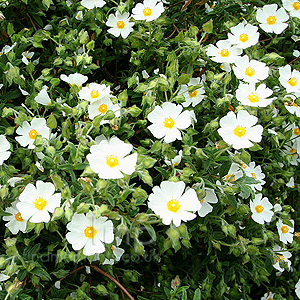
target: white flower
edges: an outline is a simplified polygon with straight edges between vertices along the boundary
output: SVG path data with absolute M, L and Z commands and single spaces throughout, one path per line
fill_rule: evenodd
M 77 13 L 75 15 L 75 19 L 79 20 L 83 20 L 83 11 L 79 10 L 81 11 L 77 11 Z
M 132 17 L 136 20 L 144 20 L 147 22 L 152 21 L 158 18 L 164 11 L 163 3 L 161 1 L 153 0 L 144 0 L 143 3 L 138 3 L 132 10 Z
M 75 213 L 73 217 L 71 222 L 67 224 L 67 228 L 70 232 L 66 233 L 66 238 L 69 243 L 72 244 L 72 248 L 77 251 L 78 250 L 83 249 L 83 254 L 87 256 L 93 255 L 97 253 L 103 253 L 105 250 L 105 243 L 109 244 L 113 242 L 114 238 L 113 229 L 113 224 L 111 220 L 107 220 L 107 217 L 100 217 L 96 219 L 93 213 L 90 211 L 86 214 L 79 214 Z
M 27 220 L 25 220 L 15 205 L 20 202 L 18 201 L 14 201 L 11 205 L 10 207 L 6 208 L 5 212 L 12 214 L 9 216 L 3 216 L 3 220 L 9 222 L 4 225 L 11 231 L 12 234 L 16 234 L 20 231 L 22 231 L 24 233 L 26 232 L 27 222 Z
M 129 34 L 133 31 L 134 22 L 129 22 L 130 18 L 129 12 L 125 12 L 122 16 L 118 10 L 115 15 L 111 14 L 110 14 L 106 23 L 107 27 L 108 26 L 113 28 L 108 29 L 108 32 L 117 37 L 121 35 L 123 39 L 124 38 L 127 38 Z
M 176 139 L 181 140 L 182 138 L 181 133 L 179 129 L 184 129 L 188 128 L 191 124 L 191 116 L 188 110 L 182 112 L 183 106 L 168 102 L 164 102 L 162 107 L 156 106 L 152 112 L 148 114 L 147 118 L 153 124 L 147 127 L 156 138 L 160 139 L 164 137 L 164 142 L 169 143 L 175 141 Z
M 61 193 L 55 193 L 55 187 L 51 182 L 36 181 L 36 187 L 31 183 L 27 185 L 19 197 L 20 202 L 16 204 L 17 207 L 21 214 L 24 219 L 28 219 L 31 223 L 49 222 L 50 218 L 49 212 L 53 213 L 56 207 L 60 207 L 61 199 Z
M 35 98 L 35 101 L 40 104 L 45 105 L 50 105 L 51 103 L 51 99 L 48 94 L 47 91 L 48 86 L 47 88 L 47 86 L 43 86 L 42 90 L 41 90 Z
M 118 237 L 116 237 L 116 246 L 112 245 L 111 248 L 115 257 L 114 259 L 108 259 L 106 258 L 102 264 L 105 265 L 112 265 L 116 262 L 120 261 L 121 256 L 124 254 L 125 250 L 119 247 L 122 241 L 123 240 Z
M 298 50 L 293 50 L 293 55 L 296 57 L 300 57 L 300 51 Z
M 261 8 L 258 9 L 256 14 L 256 18 L 259 23 L 260 23 L 259 26 L 266 32 L 268 32 L 278 34 L 282 33 L 286 28 L 289 25 L 283 22 L 286 22 L 289 18 L 289 17 L 284 8 L 280 8 L 277 10 L 278 7 L 277 4 L 269 4 L 271 5 L 266 5 Z
M 283 272 L 285 269 L 280 266 L 280 262 L 282 261 L 286 263 L 287 263 L 287 269 L 290 270 L 291 265 L 291 261 L 288 259 L 292 257 L 292 255 L 290 252 L 283 249 L 280 246 L 276 245 L 273 248 L 273 252 L 277 252 L 275 253 L 277 260 L 278 261 L 274 264 L 273 265 L 274 268 L 281 272 Z
M 93 102 L 88 106 L 88 109 L 89 117 L 92 121 L 96 116 L 101 115 L 105 115 L 108 110 L 111 110 L 115 115 L 115 117 L 119 117 L 120 115 L 120 105 L 118 104 L 113 104 L 109 97 L 108 96 Z M 110 121 L 107 120 L 102 120 L 100 124 L 102 124 L 101 125 Z
M 105 1 L 101 0 L 82 0 L 81 3 L 81 5 L 88 9 L 92 9 L 96 7 L 100 8 L 104 6 L 106 3 Z
M 188 189 L 184 194 L 185 184 L 183 181 L 175 182 L 164 181 L 160 183 L 160 187 L 156 186 L 153 189 L 153 193 L 150 194 L 149 197 L 148 207 L 152 209 L 155 214 L 159 215 L 162 219 L 163 224 L 168 225 L 172 223 L 177 227 L 181 225 L 181 221 L 188 221 L 193 219 L 197 216 L 194 212 L 201 209 L 201 204 L 198 198 L 196 192 L 192 189 Z
M 256 194 L 254 200 L 250 202 L 250 207 L 252 214 L 251 216 L 254 221 L 260 224 L 264 224 L 266 222 L 270 222 L 274 213 L 270 210 L 274 207 L 273 206 L 269 201 L 267 197 L 262 198 L 262 194 Z
M 225 176 L 223 176 L 223 179 L 227 185 L 231 186 L 237 180 L 242 177 L 243 177 L 243 173 L 240 168 L 240 166 L 236 163 L 232 163 L 230 168 Z
M 22 53 L 22 62 L 26 64 L 27 65 L 29 64 L 29 60 L 33 57 L 34 53 L 35 52 L 31 52 L 25 51 Z
M 273 300 L 273 299 L 275 296 L 275 294 L 271 292 L 268 292 L 264 294 L 264 296 L 260 299 L 263 300 Z
M 149 75 L 146 70 L 143 70 L 142 73 L 143 79 L 147 79 L 145 80 L 149 79 L 150 76 Z
M 180 163 L 183 156 L 183 153 L 181 149 L 178 153 L 178 155 L 176 155 L 173 159 L 172 158 L 170 162 L 166 156 L 165 158 L 165 162 L 168 166 L 172 165 L 174 166 L 178 166 Z
M 13 46 L 5 45 L 0 52 L 0 56 L 3 56 L 1 55 L 6 54 L 10 52 L 17 44 L 16 42 L 11 45 Z
M 254 26 L 250 24 L 239 23 L 239 24 L 235 26 L 230 28 L 231 32 L 232 33 L 228 33 L 228 39 L 232 44 L 237 46 L 239 48 L 244 49 L 254 45 L 258 43 L 259 35 L 258 31 L 257 33 L 258 27 Z
M 295 188 L 294 177 L 291 177 L 288 183 L 286 183 L 286 186 L 291 188 Z
M 233 63 L 239 58 L 242 53 L 242 49 L 232 45 L 232 43 L 228 40 L 219 40 L 216 44 L 216 46 L 215 46 L 211 44 L 207 47 L 206 51 L 206 55 L 211 56 L 211 60 L 212 60 L 219 63 Z
M 27 121 L 23 122 L 22 126 L 17 128 L 16 132 L 19 136 L 18 135 L 15 139 L 20 143 L 22 147 L 24 147 L 28 146 L 28 149 L 34 149 L 35 147 L 34 142 L 37 135 L 41 135 L 44 139 L 49 139 L 50 131 L 46 124 L 46 120 L 43 118 L 33 118 L 30 125 Z
M 295 292 L 298 298 L 300 299 L 300 279 L 299 279 L 295 286 Z
M 14 187 L 15 187 L 15 184 L 22 181 L 24 179 L 20 177 L 13 177 L 9 179 L 8 180 L 7 182 L 9 186 Z
M 300 93 L 300 72 L 297 70 L 293 70 L 292 72 L 292 69 L 290 65 L 285 65 L 287 66 L 281 67 L 279 69 L 279 73 L 280 75 L 279 80 L 282 86 L 286 88 L 287 93 L 294 93 L 292 92 Z
M 233 70 L 237 78 L 242 80 L 246 82 L 257 82 L 263 80 L 267 78 L 269 74 L 269 68 L 265 63 L 255 60 L 249 60 L 249 58 L 246 54 L 245 56 L 238 58 L 235 62 L 235 66 L 233 66 Z
M 265 181 L 263 179 L 265 178 L 265 174 L 262 172 L 261 167 L 262 166 L 255 166 L 255 162 L 250 162 L 249 166 L 244 163 L 242 164 L 242 168 L 244 169 L 246 176 L 251 177 L 258 181 L 258 183 L 254 184 L 249 184 L 250 187 L 254 190 L 262 191 L 262 185 L 266 184 L 265 183 Z
M 11 154 L 11 152 L 7 150 L 11 149 L 10 148 L 10 144 L 4 135 L 0 135 L 0 166 L 2 165 L 4 161 L 8 159 Z
M 185 107 L 189 107 L 187 106 L 191 105 L 194 107 L 202 101 L 205 97 L 205 91 L 201 82 L 201 80 L 198 76 L 197 78 L 191 78 L 188 84 L 185 84 L 181 85 L 181 88 L 178 94 L 183 94 L 183 95 L 185 98 L 185 102 L 184 102 L 181 104 Z M 197 85 L 201 85 L 202 86 L 196 89 L 192 92 L 189 92 L 188 87 L 195 86 Z
M 19 85 L 19 90 L 21 91 L 22 95 L 26 96 L 31 95 L 25 90 L 23 90 Z
M 72 86 L 75 86 L 73 85 L 80 87 L 88 80 L 88 77 L 79 73 L 75 73 L 67 76 L 68 75 L 62 74 L 60 75 L 60 79 L 66 82 Z
M 201 217 L 205 217 L 208 213 L 212 212 L 213 208 L 210 204 L 210 203 L 214 204 L 218 202 L 218 199 L 216 195 L 214 190 L 209 188 L 205 188 L 205 192 L 206 194 L 205 196 L 200 202 L 202 205 L 200 209 L 199 211 L 198 209 L 198 215 Z
M 269 98 L 273 93 L 272 89 L 267 88 L 265 84 L 264 83 L 260 84 L 256 89 L 256 84 L 253 82 L 248 83 L 250 84 L 244 83 L 240 83 L 238 88 L 236 91 L 236 96 L 237 100 L 241 102 L 242 105 L 246 105 L 256 107 L 265 107 L 272 103 L 272 101 L 276 98 Z
M 300 117 L 300 107 L 294 102 L 290 102 L 287 104 L 285 104 L 285 108 L 292 114 L 294 114 L 298 117 Z
M 99 178 L 106 179 L 116 179 L 124 177 L 123 173 L 130 175 L 135 171 L 135 167 L 137 160 L 137 153 L 135 153 L 128 155 L 133 149 L 133 146 L 120 140 L 118 137 L 113 137 L 109 140 L 102 140 L 99 144 L 91 146 L 90 151 L 92 152 L 86 156 L 92 170 L 96 173 L 98 173 Z
M 2 282 L 7 280 L 11 277 L 2 273 L 0 273 L 0 282 Z
M 298 166 L 297 165 L 299 164 L 300 160 L 298 148 L 299 144 L 295 142 L 289 141 L 291 142 L 287 142 L 284 146 L 283 153 L 287 155 L 292 155 L 292 159 L 288 162 L 292 165 Z
M 293 236 L 294 228 L 287 225 L 282 222 L 282 220 L 278 220 L 276 224 L 277 227 L 280 240 L 281 241 L 285 244 L 292 243 L 293 241 Z M 290 221 L 293 225 L 294 227 L 294 220 L 290 220 Z
M 110 87 L 103 84 L 91 83 L 87 85 L 89 86 L 84 87 L 79 91 L 78 95 L 80 99 L 82 99 L 90 101 L 91 103 L 95 101 L 99 100 L 106 96 L 109 96 L 110 94 Z
M 300 19 L 300 1 L 298 0 L 282 0 L 283 6 L 286 10 L 290 13 L 291 17 L 296 17 Z
M 246 110 L 241 110 L 236 114 L 231 111 L 225 116 L 220 120 L 220 124 L 221 128 L 217 129 L 219 134 L 227 144 L 232 145 L 232 147 L 236 149 L 247 148 L 252 147 L 253 145 L 252 141 L 257 143 L 261 141 L 262 137 L 263 127 L 260 125 L 255 125 L 258 120 L 256 116 L 250 115 Z

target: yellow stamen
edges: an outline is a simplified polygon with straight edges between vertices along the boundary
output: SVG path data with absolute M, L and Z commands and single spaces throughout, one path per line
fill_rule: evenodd
M 85 230 L 84 231 L 85 236 L 88 238 L 93 239 L 97 233 L 97 230 L 92 226 L 87 226 Z
M 101 104 L 98 109 L 99 112 L 103 114 L 105 114 L 107 111 L 107 105 L 105 104 Z
M 276 18 L 275 16 L 269 16 L 266 20 L 269 25 L 274 25 L 275 24 L 277 19 Z
M 122 21 L 118 21 L 117 24 L 117 28 L 119 29 L 123 29 L 125 27 L 125 23 Z
M 201 203 L 203 203 L 205 201 L 204 197 L 200 202 Z
M 198 91 L 196 90 L 189 94 L 190 97 L 196 97 L 198 93 Z
M 288 82 L 288 84 L 289 84 L 293 87 L 297 85 L 298 79 L 294 77 L 291 77 Z
M 288 233 L 289 231 L 288 227 L 284 225 L 284 226 L 281 227 L 282 234 L 283 233 Z
M 107 156 L 106 160 L 106 164 L 110 167 L 113 168 L 119 165 L 118 158 L 118 157 L 114 155 L 111 155 Z
M 289 152 L 293 155 L 291 156 L 295 156 L 297 154 L 297 150 L 294 148 L 290 149 Z
M 279 260 L 284 260 L 284 256 L 282 255 L 277 255 L 277 259 L 279 263 L 281 261 Z
M 180 208 L 181 206 L 178 200 L 177 199 L 174 199 L 170 200 L 167 204 L 167 206 L 168 210 L 172 212 L 177 213 L 177 212 Z
M 169 118 L 165 118 L 164 123 L 164 127 L 169 128 L 167 129 L 171 129 L 173 128 L 175 124 L 174 120 L 170 117 Z
M 263 212 L 264 208 L 264 207 L 260 205 L 256 205 L 255 208 L 256 212 L 259 213 Z
M 227 174 L 225 177 L 225 180 L 229 181 L 233 181 L 231 182 L 235 181 L 235 176 L 234 175 L 230 173 L 231 174 Z
M 295 135 L 299 135 L 300 133 L 300 129 L 298 127 L 294 129 L 294 133 Z
M 91 98 L 96 99 L 94 98 L 98 98 L 100 94 L 99 94 L 98 90 L 93 90 L 91 93 Z
M 257 94 L 253 93 L 248 96 L 248 100 L 253 103 L 259 102 L 260 98 Z
M 249 40 L 247 39 L 249 39 L 247 34 L 244 33 L 240 35 L 239 40 L 244 43 L 245 42 Z
M 150 7 L 146 7 L 143 11 L 144 16 L 151 16 L 152 15 L 152 11 Z
M 33 129 L 29 132 L 29 136 L 31 140 L 32 138 L 34 140 L 37 135 L 39 135 L 39 133 L 34 129 Z
M 294 5 L 292 5 L 294 9 L 298 11 L 300 8 L 300 2 L 297 1 L 292 4 Z
M 21 213 L 19 212 L 15 215 L 15 219 L 20 222 L 24 221 L 25 220 L 21 217 Z
M 228 49 L 222 49 L 221 52 L 218 53 L 223 57 L 228 57 L 230 53 L 229 53 Z
M 36 209 L 37 208 L 39 210 L 43 210 L 47 204 L 47 201 L 44 199 L 40 197 L 37 199 L 36 199 L 34 203 L 33 203 Z
M 248 77 L 252 77 L 255 73 L 255 70 L 251 67 L 247 67 L 245 71 L 245 75 L 250 76 Z
M 252 177 L 255 179 L 257 179 L 257 177 L 255 173 L 251 173 Z
M 243 137 L 246 133 L 246 127 L 245 127 L 238 125 L 234 130 L 234 134 L 239 137 Z

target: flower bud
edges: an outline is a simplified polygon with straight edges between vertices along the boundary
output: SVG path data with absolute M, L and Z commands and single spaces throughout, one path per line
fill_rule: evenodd
M 89 209 L 89 206 L 85 203 L 80 203 L 80 204 L 77 208 L 76 213 L 80 214 L 83 213 L 88 213 Z

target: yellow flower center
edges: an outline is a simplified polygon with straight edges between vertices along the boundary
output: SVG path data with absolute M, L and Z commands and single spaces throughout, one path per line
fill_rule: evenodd
M 299 10 L 300 8 L 300 2 L 297 1 L 292 4 L 294 5 L 292 5 L 295 10 Z
M 248 100 L 253 103 L 259 102 L 260 98 L 257 94 L 253 93 L 248 96 Z
M 169 118 L 165 118 L 164 123 L 164 127 L 171 129 L 173 128 L 175 124 L 174 120 L 170 117 Z
M 234 134 L 239 137 L 243 137 L 246 133 L 246 127 L 245 127 L 238 125 L 234 130 Z
M 276 18 L 275 16 L 269 16 L 266 20 L 269 25 L 274 25 L 275 24 L 277 19 Z
M 105 104 L 101 104 L 98 109 L 99 112 L 103 114 L 105 114 L 107 111 L 107 105 Z
M 292 106 L 297 107 L 299 107 L 298 104 L 297 105 L 294 101 L 292 104 Z
M 293 77 L 291 77 L 288 82 L 288 85 L 289 83 L 292 87 L 296 86 L 298 81 L 297 78 Z
M 117 23 L 117 27 L 118 29 L 122 29 L 126 26 L 125 25 L 124 21 L 118 21 Z
M 251 173 L 252 177 L 255 179 L 257 179 L 257 177 L 255 173 Z
M 274 299 L 270 297 L 266 300 L 274 300 Z
M 264 207 L 260 205 L 256 205 L 255 208 L 256 212 L 259 213 L 263 212 L 264 208 Z
M 284 226 L 281 227 L 282 234 L 283 233 L 288 233 L 289 231 L 288 227 L 284 225 Z
M 245 71 L 245 75 L 250 76 L 248 77 L 252 77 L 255 73 L 255 70 L 251 67 L 247 67 Z
M 291 156 L 295 156 L 297 154 L 297 150 L 294 148 L 290 149 L 289 152 L 293 155 Z
M 201 203 L 203 203 L 205 201 L 204 197 L 200 202 Z
M 177 212 L 180 208 L 181 206 L 178 200 L 177 199 L 174 199 L 170 200 L 167 204 L 167 206 L 168 210 L 172 212 L 177 213 Z
M 249 40 L 247 39 L 249 39 L 247 34 L 244 33 L 240 35 L 239 40 L 244 43 L 245 42 Z
M 189 94 L 190 97 L 196 97 L 198 93 L 198 91 L 196 90 Z
M 85 230 L 84 231 L 85 236 L 88 238 L 93 239 L 97 233 L 97 230 L 92 226 L 87 226 Z
M 277 259 L 279 263 L 281 261 L 279 260 L 284 260 L 284 256 L 282 255 L 277 255 Z
M 35 129 L 31 129 L 33 130 L 30 130 L 29 134 L 28 132 L 30 139 L 33 139 L 33 141 L 38 134 L 39 136 L 39 134 Z
M 20 222 L 24 221 L 25 220 L 21 217 L 21 213 L 19 212 L 15 215 L 15 219 Z
M 245 169 L 247 168 L 247 165 L 244 163 L 242 163 L 241 167 Z
M 234 182 L 235 180 L 235 176 L 234 175 L 230 173 L 231 174 L 227 174 L 225 177 L 225 180 Z
M 223 57 L 228 57 L 230 53 L 229 53 L 228 49 L 222 49 L 221 52 L 218 53 Z
M 152 11 L 150 7 L 146 7 L 143 11 L 144 16 L 151 16 L 152 15 Z
M 111 249 L 113 252 L 115 248 L 112 244 Z
M 114 155 L 111 155 L 107 156 L 106 160 L 106 164 L 110 167 L 113 168 L 119 165 L 118 158 L 118 157 Z
M 36 199 L 34 203 L 33 203 L 36 209 L 37 208 L 39 210 L 43 210 L 47 204 L 47 201 L 44 199 L 40 197 L 37 199 Z
M 299 135 L 300 133 L 300 129 L 298 127 L 294 129 L 294 133 L 295 135 Z
M 93 90 L 91 93 L 91 98 L 93 98 L 94 99 L 99 97 L 99 95 L 100 95 L 98 90 Z

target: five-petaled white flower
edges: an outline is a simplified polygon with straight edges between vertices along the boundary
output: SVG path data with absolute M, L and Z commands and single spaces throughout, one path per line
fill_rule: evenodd
M 22 147 L 24 147 L 28 146 L 28 149 L 34 149 L 35 147 L 34 142 L 37 135 L 41 135 L 44 139 L 49 139 L 50 131 L 46 124 L 46 120 L 43 118 L 33 118 L 30 125 L 27 121 L 23 122 L 22 126 L 17 128 L 16 132 L 19 136 L 18 135 L 15 139 L 20 143 Z
M 91 168 L 94 172 L 98 174 L 99 178 L 106 179 L 116 179 L 124 177 L 123 173 L 129 175 L 130 175 L 135 171 L 135 167 L 137 160 L 137 153 L 135 153 L 128 155 L 133 149 L 132 145 L 124 142 L 118 138 L 114 136 L 109 140 L 102 140 L 99 144 L 91 146 L 90 151 L 92 152 L 86 156 Z
M 143 3 L 138 3 L 132 10 L 132 17 L 136 20 L 144 20 L 147 22 L 152 21 L 158 18 L 164 11 L 163 3 L 161 1 L 153 0 L 144 0 Z
M 268 293 L 265 293 L 263 297 L 262 296 L 261 300 L 273 300 L 275 296 L 275 294 L 271 292 L 266 292 Z
M 8 151 L 10 148 L 10 144 L 4 135 L 0 135 L 0 166 L 2 165 L 4 161 L 8 159 L 11 153 L 12 152 Z
M 134 22 L 129 22 L 130 18 L 130 16 L 128 12 L 123 13 L 125 14 L 120 14 L 120 13 L 118 10 L 115 15 L 111 14 L 110 14 L 106 23 L 107 26 L 112 27 L 107 31 L 116 37 L 120 36 L 121 34 L 122 38 L 127 38 L 129 34 L 133 31 Z
M 262 171 L 261 166 L 255 166 L 255 162 L 250 162 L 249 166 L 244 163 L 242 164 L 242 168 L 244 169 L 246 176 L 251 177 L 258 181 L 258 183 L 253 184 L 249 184 L 249 185 L 254 191 L 256 190 L 261 191 L 262 189 L 262 185 L 266 184 L 265 183 L 265 181 L 263 179 L 265 178 L 265 174 Z
M 272 266 L 276 269 L 281 272 L 283 272 L 285 269 L 280 266 L 280 262 L 285 262 L 287 265 L 287 269 L 290 270 L 291 265 L 291 261 L 288 259 L 292 257 L 292 255 L 290 252 L 283 249 L 278 245 L 275 245 L 273 248 L 273 253 L 274 251 L 276 256 L 277 262 Z
M 251 216 L 254 221 L 260 224 L 264 224 L 266 222 L 270 222 L 274 213 L 274 212 L 270 210 L 274 207 L 273 206 L 269 201 L 267 197 L 262 198 L 262 194 L 256 194 L 254 199 L 250 201 L 250 207 L 252 214 Z
M 219 40 L 216 44 L 216 46 L 211 44 L 207 47 L 206 52 L 207 55 L 211 57 L 211 61 L 212 60 L 219 63 L 235 63 L 242 53 L 242 49 L 232 45 L 232 43 L 228 40 Z
M 228 33 L 228 40 L 234 45 L 242 49 L 244 49 L 254 45 L 258 43 L 259 36 L 258 27 L 254 26 L 250 24 L 246 24 L 242 22 L 235 26 L 230 28 L 231 32 L 232 33 Z
M 253 82 L 248 83 L 250 84 L 244 83 L 240 83 L 238 88 L 236 91 L 236 96 L 237 100 L 241 102 L 242 105 L 244 105 L 256 107 L 265 107 L 272 103 L 272 101 L 276 98 L 267 98 L 270 97 L 273 93 L 273 91 L 267 87 L 264 83 L 260 84 L 256 89 L 256 84 Z
M 278 34 L 282 33 L 286 28 L 289 24 L 283 22 L 286 22 L 289 18 L 289 17 L 284 8 L 279 8 L 277 11 L 278 5 L 276 4 L 270 4 L 262 7 L 257 10 L 256 17 L 257 21 L 261 24 L 258 25 L 266 32 Z
M 282 0 L 283 6 L 286 10 L 290 13 L 291 17 L 296 17 L 300 19 L 300 1 L 298 0 Z
M 88 80 L 88 77 L 79 73 L 75 73 L 73 74 L 68 75 L 62 74 L 60 75 L 60 79 L 66 82 L 72 86 L 75 86 L 73 85 L 80 87 Z
M 13 202 L 10 207 L 6 208 L 5 212 L 12 214 L 9 216 L 3 216 L 3 220 L 9 222 L 4 225 L 11 231 L 12 234 L 16 234 L 20 231 L 24 233 L 26 232 L 27 222 L 27 220 L 24 220 L 23 217 L 15 205 L 20 202 L 17 200 Z
M 299 93 L 299 97 L 300 95 L 300 72 L 297 70 L 293 70 L 292 72 L 292 69 L 290 65 L 285 65 L 287 66 L 281 67 L 279 69 L 279 76 L 280 74 L 279 80 L 281 84 L 284 88 L 286 88 L 287 93 L 293 93 L 291 92 Z
M 262 137 L 263 127 L 260 125 L 255 125 L 259 118 L 249 114 L 246 110 L 241 110 L 236 114 L 231 111 L 225 116 L 220 120 L 220 124 L 221 128 L 217 129 L 219 134 L 227 144 L 232 145 L 233 148 L 238 149 L 244 148 L 248 148 L 253 146 L 253 142 L 257 143 L 261 141 Z
M 120 105 L 118 104 L 113 104 L 109 97 L 108 96 L 101 99 L 91 103 L 88 107 L 89 118 L 92 120 L 97 116 L 100 115 L 105 115 L 108 110 L 111 110 L 115 115 L 115 117 L 119 117 L 120 115 Z M 102 120 L 100 124 L 108 123 L 110 121 L 106 120 Z
M 180 226 L 182 221 L 188 221 L 193 219 L 197 216 L 194 212 L 201 209 L 201 204 L 196 193 L 194 189 L 188 189 L 184 194 L 185 184 L 183 181 L 175 182 L 164 181 L 160 183 L 160 187 L 156 186 L 153 189 L 153 193 L 150 194 L 149 197 L 148 207 L 152 209 L 155 214 L 159 215 L 162 219 L 163 224 L 168 225 L 172 222 L 176 227 Z
M 213 210 L 213 206 L 210 205 L 210 203 L 214 204 L 218 202 L 218 199 L 216 195 L 214 190 L 209 188 L 205 188 L 205 192 L 206 194 L 205 196 L 200 202 L 202 205 L 200 209 L 199 211 L 198 209 L 198 214 L 200 217 L 204 217 Z
M 67 228 L 70 232 L 66 233 L 66 238 L 69 243 L 72 244 L 73 249 L 77 251 L 83 249 L 83 255 L 90 256 L 98 253 L 103 253 L 105 250 L 105 243 L 109 244 L 113 242 L 114 238 L 113 229 L 113 224 L 111 220 L 107 220 L 107 217 L 102 217 L 96 218 L 93 213 L 90 211 L 86 214 L 79 214 L 75 213 L 71 221 L 67 224 Z
M 27 185 L 19 197 L 20 202 L 16 204 L 17 209 L 19 210 L 23 218 L 28 220 L 33 223 L 38 223 L 43 222 L 47 223 L 50 219 L 50 214 L 48 212 L 53 213 L 56 207 L 60 207 L 61 199 L 61 193 L 55 193 L 55 187 L 52 183 L 48 182 L 39 181 L 36 182 L 36 187 L 31 183 Z
M 233 70 L 237 78 L 242 80 L 246 82 L 257 82 L 263 80 L 267 78 L 269 74 L 269 68 L 265 63 L 255 60 L 249 60 L 249 58 L 246 54 L 245 56 L 241 57 L 235 61 L 235 66 L 233 66 Z
M 185 107 L 189 107 L 187 106 L 191 105 L 194 107 L 200 103 L 205 97 L 205 91 L 201 82 L 200 76 L 196 78 L 191 78 L 188 84 L 185 84 L 181 85 L 181 88 L 178 94 L 180 95 L 181 93 L 185 98 L 185 102 L 184 102 L 181 104 Z M 201 85 L 199 88 L 195 89 L 191 92 L 190 93 L 188 88 L 192 86 L 196 86 L 197 85 Z
M 107 86 L 104 84 L 91 83 L 84 87 L 79 91 L 78 95 L 80 99 L 82 99 L 92 102 L 99 100 L 105 97 L 110 95 L 110 86 Z
M 285 103 L 285 107 L 291 114 L 295 114 L 298 117 L 300 117 L 300 108 L 298 104 L 293 101 L 290 102 L 286 104 Z
M 282 220 L 278 220 L 276 224 L 277 227 L 280 240 L 281 241 L 285 244 L 292 243 L 293 241 L 294 224 L 294 220 L 290 220 L 290 221 L 293 225 L 293 227 L 292 227 L 288 225 L 283 223 Z
M 99 8 L 103 7 L 106 3 L 105 1 L 101 0 L 82 0 L 81 3 L 81 5 L 88 9 Z
M 164 102 L 162 107 L 156 106 L 152 112 L 148 114 L 147 118 L 153 124 L 147 127 L 156 138 L 160 139 L 164 137 L 164 142 L 169 143 L 175 141 L 176 139 L 181 140 L 182 138 L 181 133 L 179 129 L 184 129 L 188 128 L 191 124 L 191 113 L 187 110 L 182 112 L 183 108 L 181 105 L 168 102 Z

